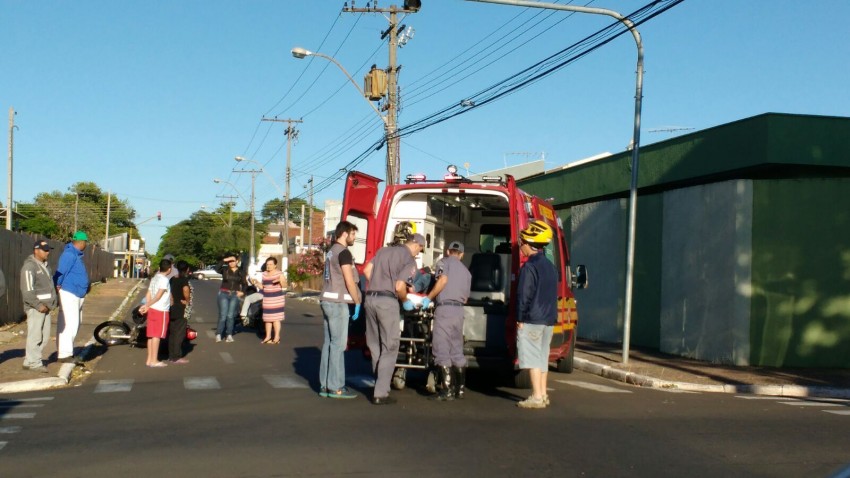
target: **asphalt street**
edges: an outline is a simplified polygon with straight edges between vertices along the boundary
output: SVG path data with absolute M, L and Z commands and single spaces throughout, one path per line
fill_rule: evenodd
M 204 476 L 209 477 L 348 476 L 456 477 L 469 476 L 695 476 L 819 477 L 850 462 L 850 401 L 834 399 L 795 399 L 640 389 L 580 372 L 567 375 L 550 372 L 551 406 L 544 410 L 521 410 L 514 405 L 529 392 L 511 388 L 498 376 L 471 373 L 467 399 L 448 403 L 429 401 L 417 385 L 392 393 L 400 402 L 387 406 L 372 406 L 367 399 L 370 388 L 369 365 L 356 350 L 347 353 L 349 383 L 364 395 L 354 400 L 322 399 L 316 394 L 322 315 L 317 303 L 289 300 L 281 345 L 262 345 L 252 329 L 238 333 L 234 343 L 214 343 L 216 281 L 196 281 L 197 313 L 193 325 L 200 333 L 187 363 L 154 370 L 144 366 L 145 350 L 119 346 L 106 350 L 92 375 L 75 388 L 18 394 L 0 399 L 0 475 L 22 477 Z

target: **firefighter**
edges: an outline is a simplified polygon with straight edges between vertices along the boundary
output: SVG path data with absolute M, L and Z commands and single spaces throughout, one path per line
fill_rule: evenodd
M 425 247 L 425 238 L 420 234 L 412 234 L 402 245 L 389 245 L 381 248 L 364 268 L 364 274 L 369 282 L 366 292 L 365 310 L 367 319 L 366 326 L 366 339 L 371 355 L 373 370 L 376 378 L 372 401 L 376 406 L 395 403 L 395 399 L 389 396 L 390 384 L 397 360 L 400 340 L 399 315 L 399 302 L 402 302 L 403 308 L 408 311 L 414 309 L 414 303 L 407 298 L 408 284 L 412 282 L 416 269 L 416 263 L 414 259 Z
M 446 401 L 463 398 L 467 363 L 463 351 L 463 335 L 464 305 L 470 293 L 471 283 L 471 274 L 461 261 L 464 254 L 464 244 L 454 240 L 447 248 L 446 255 L 436 266 L 436 282 L 434 287 L 422 303 L 424 309 L 436 298 L 432 342 L 438 381 L 441 385 L 439 393 L 433 399 Z

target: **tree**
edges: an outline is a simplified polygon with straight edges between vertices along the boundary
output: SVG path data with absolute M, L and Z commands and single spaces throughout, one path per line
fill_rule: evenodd
M 285 214 L 285 201 L 278 198 L 274 198 L 263 205 L 261 212 L 261 216 L 264 223 L 281 223 Z M 305 207 L 305 214 L 310 214 L 306 211 L 310 208 L 308 202 L 300 198 L 294 198 L 290 200 L 290 209 L 289 220 L 299 225 L 302 221 L 301 211 L 302 205 Z M 314 205 L 313 211 L 322 211 Z

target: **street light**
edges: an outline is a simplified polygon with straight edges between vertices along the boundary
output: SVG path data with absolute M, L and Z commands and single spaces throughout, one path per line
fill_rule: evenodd
M 260 166 L 259 169 L 241 170 L 233 170 L 233 172 L 240 173 L 251 173 L 251 192 L 250 211 L 251 215 L 250 220 L 251 227 L 250 232 L 250 265 L 252 266 L 256 263 L 255 246 L 255 181 L 257 173 L 263 172 L 262 166 L 255 161 L 246 159 L 242 157 L 238 156 L 234 158 L 238 162 L 251 162 Z
M 395 134 L 395 127 L 387 116 L 383 115 L 367 97 L 364 92 L 347 71 L 337 60 L 330 56 L 317 52 L 313 52 L 300 47 L 296 47 L 291 50 L 292 56 L 298 59 L 302 59 L 308 56 L 314 56 L 323 58 L 335 64 L 344 74 L 364 99 L 376 113 L 383 122 L 385 131 L 385 142 L 387 146 L 387 185 L 395 185 L 395 144 L 393 138 Z
M 633 36 L 637 47 L 636 89 L 635 98 L 635 107 L 632 145 L 632 170 L 630 187 L 627 247 L 625 296 L 624 301 L 624 322 L 622 360 L 624 364 L 628 363 L 629 355 L 634 267 L 636 217 L 640 130 L 642 98 L 643 70 L 643 48 L 640 35 L 632 21 L 617 12 L 608 9 L 535 2 L 523 0 L 466 0 L 478 2 L 547 9 L 570 11 L 611 16 L 626 26 Z

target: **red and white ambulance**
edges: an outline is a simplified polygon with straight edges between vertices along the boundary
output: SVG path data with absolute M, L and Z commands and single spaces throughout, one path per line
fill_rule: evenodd
M 544 252 L 558 270 L 557 299 L 558 317 L 553 336 L 549 358 L 561 372 L 572 372 L 578 317 L 573 289 L 586 287 L 587 275 L 584 266 L 578 266 L 574 275 L 571 269 L 568 249 L 561 223 L 552 206 L 542 199 L 523 192 L 511 176 L 487 176 L 474 180 L 458 175 L 456 167 L 450 166 L 446 175 L 438 180 L 429 180 L 421 175 L 408 175 L 405 184 L 386 187 L 382 198 L 378 203 L 380 179 L 353 170 L 347 177 L 341 217 L 359 227 L 357 241 L 350 249 L 359 271 L 381 247 L 393 241 L 400 223 L 410 223 L 415 231 L 425 236 L 427 244 L 423 253 L 416 257 L 417 266 L 433 268 L 452 241 L 459 241 L 465 245 L 464 262 L 472 274 L 471 294 L 464 308 L 464 352 L 471 367 L 514 369 L 516 362 L 516 304 L 514 299 L 520 268 L 526 259 L 519 253 L 519 232 L 535 219 L 543 220 L 553 228 L 555 236 Z M 357 321 L 350 327 L 349 348 L 364 347 L 364 321 Z M 517 374 L 517 385 L 527 385 L 527 374 Z M 414 362 L 400 357 L 399 363 Z M 419 368 L 427 368 L 427 364 L 419 364 Z

